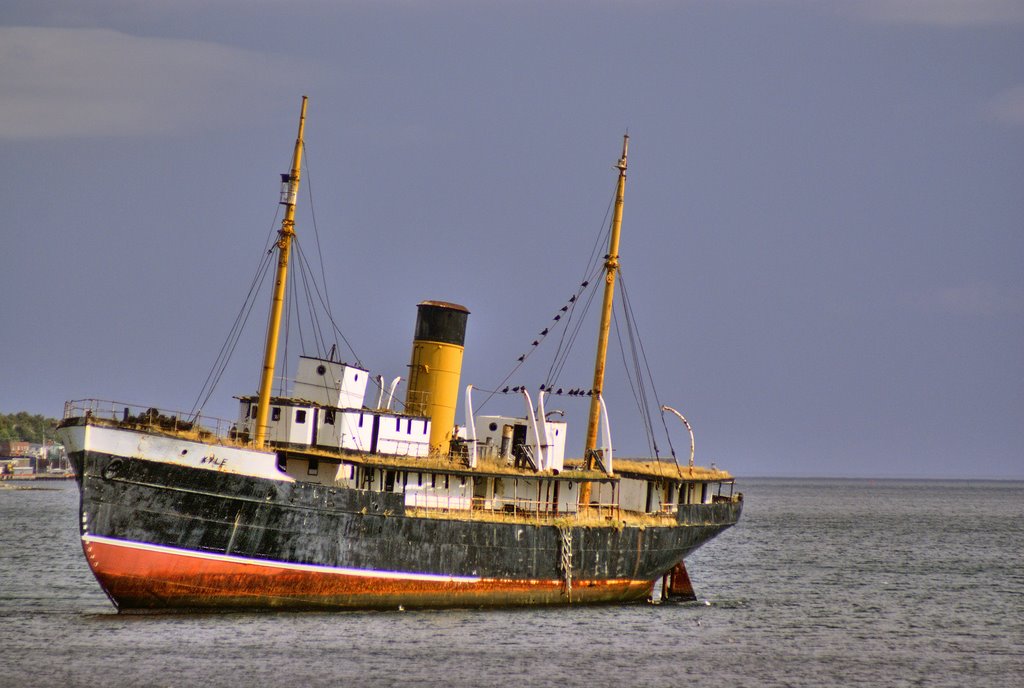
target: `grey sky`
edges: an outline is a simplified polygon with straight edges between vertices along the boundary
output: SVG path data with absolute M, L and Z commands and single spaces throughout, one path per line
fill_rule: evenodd
M 277 209 L 278 174 L 287 170 L 301 94 L 309 94 L 308 174 L 336 319 L 365 365 L 389 377 L 405 373 L 417 301 L 430 298 L 464 303 L 471 311 L 463 381 L 486 389 L 499 381 L 575 288 L 613 191 L 621 134 L 632 135 L 621 261 L 661 401 L 684 411 L 697 432 L 697 459 L 743 474 L 1024 478 L 1024 0 L 806 0 L 466 2 L 92 2 L 13 0 L 0 9 L 0 199 L 4 213 L 0 292 L 0 409 L 59 416 L 65 399 L 95 397 L 174 409 L 191 407 L 243 298 Z M 262 301 L 207 412 L 231 418 L 236 395 L 255 391 L 265 306 Z M 622 454 L 646 453 L 629 390 L 610 400 L 613 438 Z M 593 345 L 588 341 L 563 376 L 564 387 L 588 386 Z M 513 382 L 536 386 L 548 364 L 540 349 Z M 298 229 L 308 251 L 314 248 L 308 196 L 302 192 Z M 548 405 L 566 409 L 574 433 L 582 433 L 585 405 L 567 399 Z M 681 425 L 668 425 L 678 454 L 685 458 L 689 444 Z M 485 411 L 521 410 L 510 399 Z

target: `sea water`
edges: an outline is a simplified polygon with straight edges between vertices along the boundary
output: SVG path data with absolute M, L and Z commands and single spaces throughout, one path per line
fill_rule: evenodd
M 540 609 L 118 616 L 90 574 L 77 538 L 77 493 L 72 482 L 0 489 L 0 686 L 445 686 L 935 686 L 1024 686 L 1024 482 L 754 479 L 739 482 L 746 500 L 742 521 L 697 552 L 687 564 L 699 600 L 694 603 Z

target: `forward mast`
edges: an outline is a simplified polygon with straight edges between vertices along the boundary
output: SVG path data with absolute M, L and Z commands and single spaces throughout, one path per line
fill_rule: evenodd
M 593 468 L 593 458 L 597 445 L 606 362 L 616 278 L 619 265 L 619 247 L 626 179 L 629 135 L 625 134 L 623 140 L 622 154 L 616 166 L 619 171 L 618 182 L 610 235 L 609 248 L 605 263 L 605 283 L 592 390 L 585 447 L 585 465 L 588 470 Z M 590 502 L 591 483 L 583 483 L 579 495 L 580 506 L 585 506 Z
M 267 329 L 263 364 L 258 395 L 255 436 L 255 444 L 258 449 L 264 446 L 268 429 L 268 421 L 271 391 L 273 381 L 282 314 L 285 298 L 289 260 L 292 240 L 295 234 L 294 221 L 297 197 L 300 182 L 304 127 L 307 103 L 307 97 L 303 95 L 296 143 L 294 149 L 291 171 L 287 180 L 287 190 L 283 192 L 281 202 L 285 207 L 285 213 L 278 235 L 278 260 L 272 300 Z

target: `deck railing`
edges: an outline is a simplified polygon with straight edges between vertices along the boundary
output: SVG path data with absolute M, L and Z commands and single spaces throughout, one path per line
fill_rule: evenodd
M 618 503 L 593 504 L 582 510 L 576 509 L 574 504 L 569 510 L 565 505 L 543 500 L 529 500 L 498 497 L 488 498 L 475 497 L 471 498 L 457 495 L 418 495 L 412 499 L 406 494 L 406 513 L 412 515 L 420 514 L 425 515 L 448 514 L 455 518 L 474 518 L 483 517 L 489 520 L 497 520 L 546 522 L 558 519 L 565 519 L 577 521 L 598 519 L 617 520 L 622 516 Z
M 69 400 L 65 403 L 63 416 L 65 420 L 82 417 L 106 420 L 143 429 L 177 433 L 193 433 L 200 438 L 222 440 L 229 439 L 238 444 L 246 444 L 239 438 L 235 437 L 235 422 L 219 418 L 166 410 L 121 402 L 96 399 Z

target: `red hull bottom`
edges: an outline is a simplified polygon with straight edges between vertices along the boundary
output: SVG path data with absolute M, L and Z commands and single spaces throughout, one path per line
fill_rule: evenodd
M 563 580 L 511 580 L 333 568 L 282 563 L 154 546 L 84 535 L 83 548 L 96 578 L 119 610 L 204 610 L 365 609 L 512 606 L 639 601 L 650 599 L 655 581 L 633 580 L 573 580 L 570 588 Z

